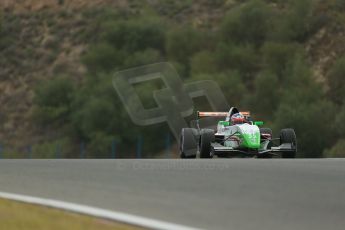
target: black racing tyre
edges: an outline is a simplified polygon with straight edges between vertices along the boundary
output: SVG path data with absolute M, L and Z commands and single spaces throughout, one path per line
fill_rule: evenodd
M 192 128 L 183 128 L 181 132 L 180 139 L 180 144 L 179 148 L 180 152 L 180 158 L 196 158 L 197 150 L 197 130 Z
M 211 143 L 215 141 L 215 139 L 214 130 L 208 129 L 204 129 L 201 131 L 200 142 L 200 158 L 212 158 L 213 156 L 211 153 Z
M 269 128 L 260 128 L 260 134 L 270 134 L 272 138 L 273 131 L 272 133 L 272 130 Z
M 290 152 L 283 152 L 282 154 L 282 158 L 294 158 L 296 157 L 297 149 L 297 140 L 296 135 L 294 129 L 292 129 L 288 128 L 290 129 L 282 129 L 280 133 L 280 144 L 289 143 L 293 144 L 292 145 L 292 148 L 294 148 L 294 151 Z

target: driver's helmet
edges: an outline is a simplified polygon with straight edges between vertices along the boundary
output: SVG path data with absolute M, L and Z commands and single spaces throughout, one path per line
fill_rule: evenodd
M 236 124 L 241 124 L 245 123 L 245 117 L 240 113 L 236 113 L 232 115 L 231 118 L 231 122 L 233 125 Z

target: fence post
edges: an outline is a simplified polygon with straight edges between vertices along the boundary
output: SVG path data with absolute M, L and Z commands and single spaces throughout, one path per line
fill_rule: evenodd
M 27 150 L 28 152 L 28 158 L 31 159 L 32 159 L 32 147 L 33 146 L 29 145 Z
M 112 144 L 112 156 L 111 156 L 114 160 L 116 157 L 116 141 L 117 140 L 113 139 Z
M 3 147 L 1 143 L 0 145 L 0 159 L 4 158 L 3 157 Z
M 55 154 L 55 158 L 57 159 L 60 158 L 61 153 L 61 149 L 59 144 L 56 144 Z
M 138 135 L 137 143 L 137 147 L 136 151 L 137 149 L 136 154 L 136 158 L 142 158 L 142 150 L 143 142 L 141 134 L 139 137 Z
M 170 133 L 167 133 L 166 136 L 166 142 L 165 140 L 166 148 L 166 158 L 169 158 L 171 155 L 171 138 Z
M 80 147 L 80 157 L 81 159 L 85 158 L 85 143 L 83 142 L 81 142 Z

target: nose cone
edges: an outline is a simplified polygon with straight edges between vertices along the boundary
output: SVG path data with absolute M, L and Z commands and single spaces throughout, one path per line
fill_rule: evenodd
M 255 148 L 256 149 L 260 147 L 260 132 L 259 128 L 255 125 L 254 125 L 245 124 L 240 126 L 241 131 L 243 136 L 243 147 L 251 148 Z
M 246 138 L 247 146 L 247 147 L 252 148 L 259 148 L 260 146 L 260 134 L 251 134 Z

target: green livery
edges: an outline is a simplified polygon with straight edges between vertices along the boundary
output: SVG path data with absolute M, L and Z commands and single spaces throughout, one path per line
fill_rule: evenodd
M 256 149 L 260 148 L 260 132 L 258 132 L 254 134 L 243 134 L 242 136 L 243 140 L 243 144 L 240 146 L 242 147 L 254 149 Z

